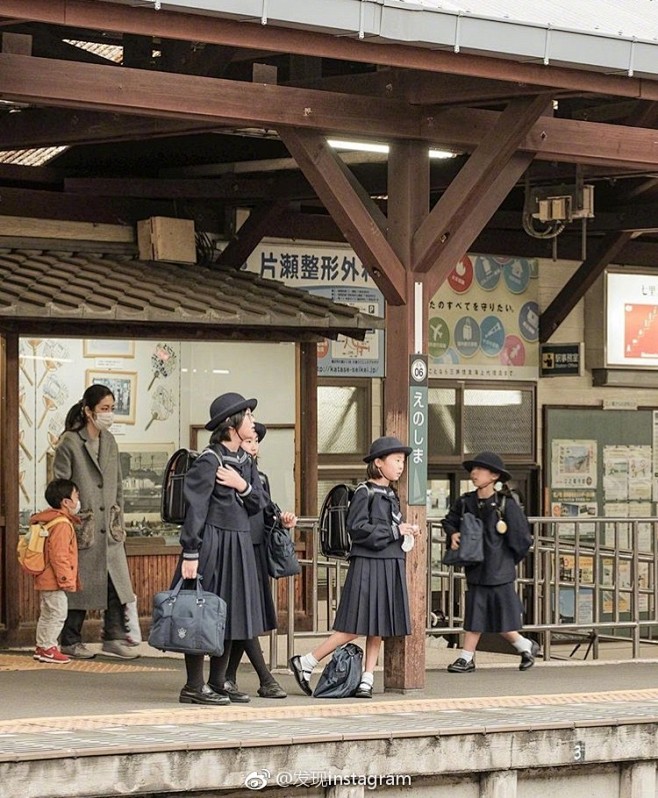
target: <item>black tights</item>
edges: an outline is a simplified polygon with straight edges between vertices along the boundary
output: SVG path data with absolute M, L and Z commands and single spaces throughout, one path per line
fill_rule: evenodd
M 215 656 L 210 656 L 210 669 L 209 673 L 208 684 L 217 688 L 222 689 L 226 678 L 226 672 L 229 659 L 231 652 L 231 641 L 225 641 L 225 646 L 223 654 L 219 657 Z M 199 689 L 205 684 L 204 671 L 204 663 L 205 655 L 201 654 L 185 654 L 185 663 L 187 675 L 187 686 L 193 689 Z
M 259 678 L 260 685 L 263 686 L 274 683 L 275 679 L 267 666 L 258 638 L 253 638 L 246 640 L 239 640 L 233 641 L 225 679 L 237 683 L 237 670 L 243 654 L 246 652 L 248 657 L 254 668 Z

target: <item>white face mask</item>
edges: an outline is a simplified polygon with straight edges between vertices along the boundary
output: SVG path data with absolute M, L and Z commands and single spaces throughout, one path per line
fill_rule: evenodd
M 93 418 L 93 422 L 97 429 L 102 430 L 107 430 L 111 427 L 114 422 L 114 412 L 103 412 L 101 413 L 96 413 Z
M 77 515 L 80 513 L 81 509 L 81 504 L 80 500 L 78 500 L 73 510 L 73 515 Z

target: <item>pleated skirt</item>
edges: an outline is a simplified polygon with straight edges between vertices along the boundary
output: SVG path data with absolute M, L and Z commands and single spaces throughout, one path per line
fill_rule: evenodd
M 205 525 L 199 557 L 198 573 L 202 575 L 202 590 L 214 593 L 223 598 L 227 605 L 226 640 L 245 640 L 261 635 L 266 630 L 262 606 L 262 599 L 258 578 L 255 554 L 250 532 L 220 529 L 210 525 Z M 179 580 L 181 566 L 180 561 L 172 584 Z
M 492 586 L 474 585 L 469 584 L 466 596 L 464 627 L 465 631 L 498 633 L 519 630 L 522 626 L 522 606 L 513 582 L 505 584 Z
M 259 591 L 259 596 L 264 623 L 265 632 L 276 628 L 278 626 L 276 613 L 272 596 L 271 582 L 269 576 L 267 564 L 266 549 L 266 543 L 258 543 L 253 545 L 255 557 Z
M 357 557 L 350 558 L 348 571 L 333 626 L 334 630 L 360 635 L 388 637 L 409 635 L 411 631 L 405 565 L 404 559 L 391 558 L 387 559 Z

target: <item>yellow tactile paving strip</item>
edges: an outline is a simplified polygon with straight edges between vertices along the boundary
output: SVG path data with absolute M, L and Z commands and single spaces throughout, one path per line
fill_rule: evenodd
M 73 660 L 69 663 L 58 665 L 43 663 L 24 655 L 0 654 L 0 672 L 15 671 L 38 670 L 44 669 L 49 670 L 57 669 L 61 670 L 100 673 L 116 673 L 136 671 L 169 671 L 175 668 L 139 664 L 139 660 L 133 660 L 126 662 L 103 660 Z
M 312 705 L 307 707 L 299 705 L 271 708 L 233 706 L 215 709 L 206 707 L 169 708 L 160 710 L 144 710 L 128 714 L 123 714 L 54 718 L 34 718 L 0 721 L 0 733 L 36 733 L 56 727 L 60 731 L 104 729 L 117 726 L 158 725 L 175 725 L 199 722 L 212 722 L 236 720 L 300 719 L 364 715 L 433 712 L 452 710 L 559 705 L 572 704 L 658 701 L 658 689 L 539 695 L 458 698 L 452 699 L 422 699 L 350 703 L 336 702 L 326 706 Z

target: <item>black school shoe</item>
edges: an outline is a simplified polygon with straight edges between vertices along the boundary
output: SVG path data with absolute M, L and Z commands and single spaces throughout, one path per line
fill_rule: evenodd
M 301 664 L 301 660 L 300 656 L 296 655 L 289 660 L 289 667 L 299 687 L 306 695 L 311 696 L 312 694 L 312 690 L 310 684 L 310 680 L 306 678 Z
M 287 698 L 287 694 L 279 684 L 275 680 L 273 682 L 261 685 L 257 691 L 258 695 L 263 698 L 274 699 L 282 699 Z
M 475 664 L 473 658 L 469 661 L 465 660 L 464 658 L 460 657 L 452 663 L 447 667 L 448 672 L 455 673 L 466 673 L 471 672 L 475 670 Z
M 233 681 L 226 680 L 222 689 L 209 683 L 209 687 L 216 693 L 227 697 L 231 703 L 249 703 L 250 699 L 249 695 L 238 690 L 237 686 Z
M 373 685 L 360 684 L 352 696 L 356 698 L 372 699 L 373 695 Z
M 533 641 L 532 642 L 531 652 L 522 652 L 521 657 L 521 661 L 519 667 L 519 671 L 525 671 L 532 667 L 535 663 L 535 659 L 539 654 L 540 648 L 537 642 Z
M 180 703 L 207 705 L 210 706 L 222 706 L 230 704 L 228 696 L 219 694 L 213 690 L 206 684 L 196 689 L 186 685 L 182 688 L 179 698 Z

